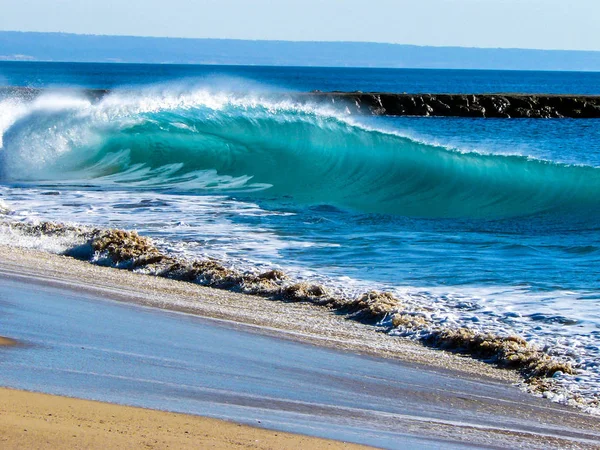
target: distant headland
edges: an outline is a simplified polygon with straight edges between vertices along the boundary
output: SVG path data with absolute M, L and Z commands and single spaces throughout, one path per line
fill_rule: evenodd
M 449 47 L 437 47 L 361 42 L 316 42 L 239 40 L 231 39 L 203 39 L 115 36 L 7 31 L 0 31 L 0 60 L 11 61 L 47 61 L 200 64 L 288 66 L 455 69 L 571 71 L 600 71 L 600 52 L 583 51 Z

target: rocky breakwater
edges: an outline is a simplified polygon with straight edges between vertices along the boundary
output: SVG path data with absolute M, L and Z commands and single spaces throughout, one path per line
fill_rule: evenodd
M 485 118 L 600 118 L 600 96 L 549 95 L 527 94 L 412 94 L 345 92 L 324 92 L 316 91 L 309 94 L 311 100 L 327 104 L 342 105 L 352 113 L 359 113 L 371 115 L 408 116 L 476 117 Z
M 432 116 L 455 117 L 504 118 L 600 118 L 600 96 L 533 94 L 515 94 L 511 93 L 487 94 L 411 94 L 405 93 L 347 92 L 337 91 L 329 92 L 314 91 L 302 93 L 267 93 L 251 94 L 252 98 L 268 101 L 290 101 L 308 104 L 332 105 L 337 109 L 341 108 L 352 114 L 391 116 Z M 23 87 L 0 87 L 0 100 L 9 97 L 30 101 L 46 92 L 61 93 L 72 93 L 85 96 L 93 102 L 98 102 L 111 93 L 133 93 L 127 90 L 89 89 L 82 90 L 64 88 L 46 89 Z M 232 98 L 243 97 L 250 94 L 234 91 L 229 94 Z

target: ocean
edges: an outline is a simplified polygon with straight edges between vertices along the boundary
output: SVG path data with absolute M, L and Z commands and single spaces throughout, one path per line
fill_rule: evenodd
M 4 92 L 0 98 L 0 196 L 19 221 L 43 220 L 135 230 L 154 239 L 162 250 L 184 259 L 213 257 L 242 272 L 279 267 L 295 279 L 319 282 L 350 297 L 370 289 L 389 291 L 407 303 L 425 308 L 430 321 L 450 327 L 465 327 L 501 335 L 517 334 L 577 368 L 577 375 L 556 374 L 569 392 L 587 398 L 597 398 L 600 386 L 600 131 L 598 120 L 369 117 L 349 114 L 343 107 L 300 104 L 272 93 L 319 90 L 431 93 L 477 93 L 502 92 L 600 94 L 600 73 L 205 66 L 0 62 L 0 85 L 47 88 L 41 96 L 31 99 Z M 23 239 L 20 244 L 60 253 L 68 242 Z M 84 94 L 90 88 L 113 89 L 97 102 Z M 15 235 L 4 231 L 0 241 L 15 243 Z

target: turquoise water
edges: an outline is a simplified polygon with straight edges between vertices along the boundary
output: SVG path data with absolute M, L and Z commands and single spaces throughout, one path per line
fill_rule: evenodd
M 600 378 L 600 305 L 598 265 L 600 261 L 600 131 L 597 120 L 508 120 L 444 118 L 390 118 L 350 116 L 342 109 L 305 105 L 270 97 L 272 91 L 320 89 L 470 92 L 505 91 L 598 93 L 597 74 L 374 70 L 193 67 L 1 63 L 0 76 L 7 84 L 80 88 L 128 86 L 96 102 L 75 91 L 50 90 L 35 101 L 6 96 L 0 102 L 2 197 L 25 220 L 40 218 L 135 229 L 157 238 L 164 249 L 189 257 L 214 256 L 242 269 L 277 265 L 300 279 L 318 279 L 338 289 L 356 293 L 368 288 L 389 289 L 409 301 L 429 305 L 436 321 L 506 333 L 517 332 L 582 366 L 581 389 L 595 389 Z

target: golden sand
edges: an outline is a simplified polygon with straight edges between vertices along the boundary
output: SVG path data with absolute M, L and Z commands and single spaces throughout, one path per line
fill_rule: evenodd
M 17 341 L 6 337 L 0 336 L 0 347 L 5 346 L 5 347 L 14 346 L 18 344 L 18 342 Z
M 110 404 L 15 390 L 0 388 L 0 449 L 102 449 L 195 449 L 203 448 L 220 449 L 297 449 L 301 448 L 320 449 L 357 449 L 366 447 L 304 436 L 252 427 L 214 419 Z

